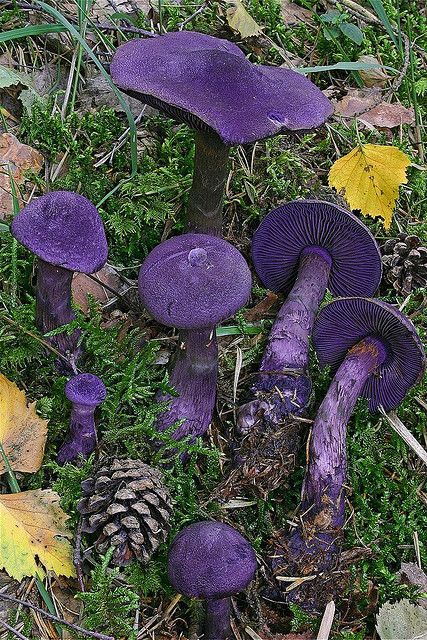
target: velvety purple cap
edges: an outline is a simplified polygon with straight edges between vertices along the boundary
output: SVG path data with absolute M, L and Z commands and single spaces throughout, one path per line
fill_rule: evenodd
M 146 309 L 160 323 L 181 329 L 208 328 L 231 316 L 247 302 L 251 289 L 251 275 L 247 263 L 237 249 L 223 239 L 203 234 L 194 234 L 190 233 L 170 238 L 153 249 L 144 262 L 139 273 L 139 294 Z
M 180 593 L 192 598 L 209 599 L 216 599 L 231 596 L 245 589 L 254 577 L 257 565 L 255 552 L 250 544 L 239 532 L 229 525 L 214 521 L 202 521 L 188 526 L 176 536 L 170 548 L 168 562 L 168 576 L 173 587 Z
M 407 317 L 391 305 L 377 299 L 358 298 L 354 297 L 334 300 L 323 308 L 317 318 L 313 332 L 313 339 L 320 363 L 324 365 L 331 365 L 334 370 L 338 368 L 351 348 L 366 337 L 372 337 L 381 341 L 387 352 L 387 358 L 368 379 L 361 394 L 368 400 L 370 410 L 375 412 L 381 404 L 386 411 L 394 409 L 402 402 L 409 389 L 420 381 L 425 369 L 426 359 L 424 349 L 414 326 Z
M 333 105 L 312 82 L 297 72 L 279 67 L 256 65 L 248 61 L 237 46 L 225 40 L 195 32 L 182 31 L 169 33 L 153 39 L 134 39 L 122 45 L 117 49 L 110 66 L 111 77 L 119 88 L 144 102 L 162 110 L 176 119 L 186 122 L 195 129 L 214 130 L 227 145 L 245 144 L 269 137 L 288 130 L 304 130 L 320 127 L 333 112 Z
M 380 284 L 382 273 L 382 262 L 379 248 L 373 236 L 368 229 L 355 215 L 336 205 L 328 202 L 307 200 L 297 200 L 280 206 L 269 213 L 264 219 L 254 235 L 252 245 L 252 255 L 255 268 L 263 284 L 271 290 L 288 294 L 296 281 L 301 253 L 309 247 L 317 247 L 326 251 L 332 261 L 328 287 L 335 296 L 372 296 Z
M 107 259 L 108 250 L 106 237 L 102 221 L 96 208 L 88 199 L 76 193 L 64 191 L 57 191 L 48 193 L 32 201 L 19 212 L 12 222 L 11 231 L 14 237 L 23 245 L 44 261 L 70 270 L 85 273 L 93 273 L 101 269 Z
M 100 404 L 105 400 L 107 393 L 105 386 L 101 379 L 95 375 L 86 373 L 82 373 L 77 375 L 69 380 L 65 387 L 65 395 L 72 403 L 90 406 L 96 406 Z

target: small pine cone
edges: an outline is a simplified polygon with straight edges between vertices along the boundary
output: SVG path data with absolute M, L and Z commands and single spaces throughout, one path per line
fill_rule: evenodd
M 427 286 L 427 248 L 422 246 L 420 238 L 414 235 L 408 235 L 404 233 L 400 233 L 398 238 L 387 240 L 381 248 L 384 276 L 384 282 L 391 284 L 398 294 L 407 295 L 418 288 Z
M 113 545 L 112 563 L 119 566 L 125 566 L 135 558 L 141 562 L 146 563 L 167 536 L 172 509 L 171 497 L 163 482 L 163 477 L 160 471 L 138 460 L 110 458 L 102 461 L 96 468 L 92 477 L 82 482 L 83 499 L 78 503 L 78 509 L 82 517 L 82 532 L 96 534 L 95 548 L 103 554 Z

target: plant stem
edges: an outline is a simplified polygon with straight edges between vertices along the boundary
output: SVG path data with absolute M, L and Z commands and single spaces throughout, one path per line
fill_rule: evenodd
M 325 294 L 330 272 L 331 260 L 328 252 L 316 247 L 308 247 L 301 255 L 297 279 L 290 293 L 281 308 L 270 333 L 265 351 L 260 366 L 260 371 L 251 390 L 254 399 L 240 408 L 238 419 L 238 428 L 241 433 L 246 433 L 256 424 L 262 423 L 266 428 L 278 426 L 289 413 L 299 415 L 308 403 L 311 392 L 311 382 L 308 376 L 309 339 L 318 307 Z
M 206 600 L 205 636 L 204 636 L 205 640 L 227 640 L 232 637 L 232 631 L 230 623 L 230 597 L 216 600 Z
M 179 440 L 188 435 L 192 436 L 192 440 L 204 434 L 208 428 L 211 421 L 216 398 L 217 362 L 218 354 L 217 343 L 214 329 L 203 329 L 199 330 L 180 331 L 180 346 L 175 365 L 170 377 L 170 382 L 179 394 L 179 398 L 168 395 L 158 396 L 157 401 L 162 402 L 170 400 L 170 407 L 159 416 L 156 427 L 160 431 L 164 431 L 178 421 L 184 421 L 175 431 L 172 436 L 175 440 Z
M 75 314 L 71 306 L 71 286 L 73 271 L 52 265 L 39 258 L 38 263 L 36 302 L 36 325 L 41 332 L 45 334 L 64 325 L 68 324 L 75 319 Z M 80 330 L 76 330 L 69 336 L 65 331 L 56 335 L 47 338 L 49 342 L 65 356 L 69 353 L 76 359 L 80 355 L 81 349 L 78 344 L 80 334 Z
M 222 209 L 225 189 L 228 173 L 229 147 L 223 144 L 218 136 L 214 133 L 197 131 L 195 135 L 195 164 L 192 185 L 189 196 L 187 216 L 187 230 L 196 233 L 203 233 L 220 236 L 222 224 Z

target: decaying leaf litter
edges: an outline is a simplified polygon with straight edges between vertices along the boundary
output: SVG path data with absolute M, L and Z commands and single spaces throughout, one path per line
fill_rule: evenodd
M 326 70 L 311 77 L 337 104 L 353 92 L 367 101 L 352 116 L 336 117 L 314 134 L 281 137 L 234 150 L 226 190 L 224 237 L 248 257 L 252 233 L 267 213 L 279 203 L 301 197 L 313 197 L 351 205 L 348 192 L 335 193 L 326 185 L 332 162 L 351 153 L 362 155 L 367 145 L 401 150 L 410 163 L 395 207 L 388 208 L 389 232 L 379 220 L 363 218 L 381 245 L 402 233 L 418 237 L 425 247 L 423 118 L 426 114 L 422 78 L 426 63 L 424 8 L 413 3 L 399 20 L 395 3 L 385 3 L 386 20 L 376 5 L 344 4 L 336 15 L 332 42 L 325 36 L 323 15 L 337 7 L 251 2 L 241 4 L 139 6 L 130 2 L 120 6 L 84 7 L 80 14 L 72 4 L 59 8 L 86 38 L 99 60 L 107 65 L 118 43 L 141 30 L 157 33 L 181 28 L 204 32 L 236 42 L 253 61 L 290 66 L 317 67 L 358 60 L 395 69 Z M 122 455 L 152 461 L 145 444 L 155 419 L 154 393 L 165 385 L 164 366 L 175 349 L 176 339 L 128 302 L 140 262 L 159 241 L 182 230 L 182 194 L 190 187 L 192 140 L 185 128 L 164 120 L 140 104 L 137 146 L 140 167 L 100 208 L 111 245 L 110 259 L 119 281 L 112 286 L 113 303 L 97 309 L 93 301 L 76 320 L 87 337 L 89 371 L 108 381 L 110 395 L 99 414 L 99 456 Z M 253 543 L 261 563 L 257 585 L 234 602 L 239 637 L 281 638 L 292 631 L 316 635 L 319 622 L 296 609 L 273 604 L 263 598 L 267 543 L 296 516 L 305 455 L 301 450 L 295 470 L 278 489 L 274 470 L 266 496 L 249 475 L 223 500 L 215 490 L 227 481 L 235 414 L 233 395 L 241 401 L 251 383 L 278 306 L 256 282 L 249 307 L 219 330 L 220 372 L 217 411 L 202 449 L 196 444 L 188 469 L 165 469 L 165 479 L 177 506 L 170 539 L 189 522 L 213 517 L 232 524 Z M 44 170 L 29 166 L 23 199 L 61 188 L 78 191 L 97 204 L 130 172 L 127 122 L 112 90 L 98 107 L 97 98 L 82 99 L 91 75 L 97 72 L 86 49 L 78 49 L 68 35 L 53 33 L 5 42 L 2 66 L 32 76 L 34 83 L 46 62 L 56 70 L 50 92 L 40 104 L 18 99 L 28 85 L 11 84 L 1 90 L 4 132 L 44 157 Z M 351 492 L 345 530 L 347 555 L 354 564 L 343 565 L 343 590 L 338 601 L 331 638 L 372 638 L 378 604 L 410 597 L 415 604 L 417 591 L 402 585 L 398 576 L 401 561 L 425 564 L 425 475 L 421 461 L 410 453 L 381 417 L 370 417 L 362 402 L 352 420 L 349 447 Z M 63 395 L 66 380 L 56 372 L 43 342 L 35 329 L 31 257 L 2 234 L 2 352 L 1 372 L 24 389 L 50 427 L 43 468 L 35 475 L 17 473 L 21 490 L 57 490 L 78 537 L 77 501 L 81 498 L 79 482 L 94 475 L 89 466 L 60 470 L 53 461 L 66 433 L 70 408 Z M 146 569 L 136 566 L 111 575 L 102 582 L 99 571 L 83 581 L 87 592 L 81 619 L 83 626 L 118 637 L 151 637 L 188 637 L 197 630 L 198 608 L 176 598 L 165 576 L 167 547 L 162 547 Z M 424 292 L 421 286 L 406 294 L 383 283 L 383 299 L 401 307 L 423 336 L 426 321 Z M 425 446 L 425 399 L 421 385 L 399 409 L 399 416 Z M 6 622 L 27 637 L 55 637 L 57 631 L 39 616 L 9 613 Z M 6 5 L 1 31 L 52 21 L 36 2 L 30 13 Z M 306 420 L 309 426 L 330 382 L 311 357 L 316 399 Z M 23 580 L 15 595 L 46 606 L 31 583 Z M 66 580 L 52 578 L 46 583 L 61 612 L 61 587 L 65 592 Z M 83 576 L 101 561 L 84 540 Z M 8 193 L 6 219 L 13 209 L 14 180 L 7 169 L 4 183 Z M 352 40 L 347 24 L 358 26 L 364 36 L 361 46 Z M 114 619 L 113 608 L 119 597 L 124 604 L 122 620 Z M 68 590 L 79 592 L 78 583 L 68 580 Z M 252 308 L 261 308 L 261 316 L 251 317 Z M 408 51 L 407 42 L 416 36 L 415 45 Z

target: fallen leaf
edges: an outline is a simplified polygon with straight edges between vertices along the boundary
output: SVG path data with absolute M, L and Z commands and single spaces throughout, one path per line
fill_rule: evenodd
M 97 68 L 92 69 L 90 68 L 86 76 L 85 85 L 79 97 L 79 102 L 82 110 L 97 110 L 101 107 L 113 108 L 117 112 L 123 112 L 123 108 L 107 80 L 103 77 Z M 133 116 L 137 117 L 143 108 L 145 116 L 155 113 L 155 110 L 147 105 L 143 105 L 139 100 L 122 94 L 123 98 L 127 103 Z
M 27 88 L 20 92 L 19 97 L 24 107 L 29 111 L 34 102 L 42 100 L 35 88 L 31 76 L 24 73 L 18 72 L 7 66 L 0 65 L 0 89 L 15 86 L 22 85 Z
M 402 583 L 417 586 L 423 594 L 427 594 L 427 575 L 419 566 L 413 563 L 406 563 L 402 562 L 400 570 L 398 574 Z M 427 597 L 422 597 L 417 600 L 419 605 L 426 609 L 427 609 Z
M 35 173 L 39 172 L 43 165 L 43 157 L 38 151 L 27 145 L 21 144 L 17 138 L 11 133 L 4 133 L 0 135 L 0 219 L 3 219 L 13 212 L 13 208 L 12 187 L 10 179 L 10 174 L 17 188 L 19 205 L 22 206 L 23 202 L 18 189 L 19 186 L 24 184 L 25 180 L 24 172 L 31 170 Z
M 312 21 L 313 12 L 289 0 L 282 0 L 281 5 L 281 11 L 283 20 L 285 24 L 289 25 L 293 25 L 302 23 L 306 24 Z
M 374 64 L 379 66 L 371 69 L 365 69 L 358 72 L 364 83 L 368 87 L 383 87 L 386 85 L 389 78 L 383 68 L 381 68 L 381 64 L 378 59 L 371 55 L 363 55 L 358 58 L 358 62 L 369 64 Z
M 402 600 L 392 604 L 387 601 L 380 609 L 377 615 L 376 622 L 376 628 L 381 640 L 427 640 L 427 611 L 420 606 L 414 605 L 407 600 Z
M 19 389 L 16 384 L 8 380 L 4 375 L 0 374 L 0 440 L 9 462 L 14 471 L 25 472 L 37 472 L 42 462 L 47 435 L 47 422 L 37 415 L 35 409 L 35 403 L 28 404 L 24 392 Z M 0 457 L 0 474 L 5 473 L 5 465 Z
M 362 122 L 367 123 L 380 128 L 392 128 L 406 124 L 415 124 L 415 117 L 414 110 L 406 108 L 400 103 L 387 103 L 383 102 L 372 109 L 365 113 L 359 118 Z
M 72 290 L 73 300 L 81 310 L 86 314 L 89 310 L 89 302 L 88 297 L 89 295 L 102 304 L 104 304 L 114 297 L 114 294 L 100 284 L 91 279 L 88 275 L 81 273 L 75 273 L 72 282 Z M 113 289 L 118 290 L 121 283 L 116 271 L 107 265 L 93 275 Z
M 350 89 L 346 95 L 340 100 L 334 103 L 335 111 L 334 110 L 335 115 L 339 115 L 345 117 L 353 117 L 374 107 L 379 101 L 381 93 L 378 88 L 366 88 L 364 89 Z
M 57 575 L 71 576 L 75 575 L 72 559 L 72 548 L 68 539 L 72 536 L 65 523 L 69 517 L 59 506 L 60 497 L 54 491 L 37 489 L 18 493 L 0 495 L 0 569 L 4 568 L 10 576 L 20 581 L 24 576 L 34 576 L 40 572 L 36 557 L 46 570 L 54 571 Z
M 228 8 L 226 13 L 227 17 L 227 21 L 231 29 L 239 33 L 243 39 L 259 35 L 262 31 L 262 29 L 249 14 L 240 0 L 233 0 L 229 3 L 233 6 Z
M 398 195 L 399 185 L 407 183 L 406 170 L 410 163 L 410 159 L 401 151 L 395 147 L 370 144 L 358 146 L 349 153 L 336 161 L 332 166 L 329 173 L 329 186 L 334 188 L 343 195 L 351 209 L 360 210 L 362 214 L 374 217 L 383 217 L 385 229 L 390 228 L 394 208 Z

